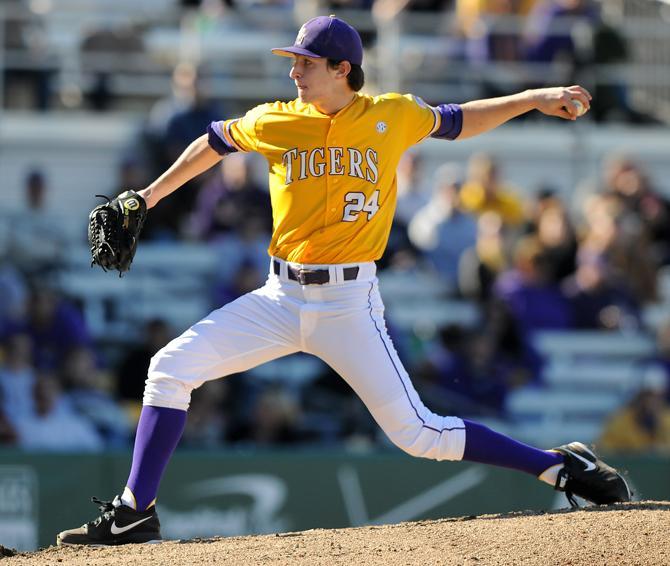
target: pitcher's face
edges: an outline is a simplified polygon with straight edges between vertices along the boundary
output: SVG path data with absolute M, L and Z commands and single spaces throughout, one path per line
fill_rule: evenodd
M 291 69 L 289 75 L 294 82 L 298 91 L 298 96 L 302 102 L 319 105 L 331 99 L 335 93 L 337 70 L 329 68 L 327 58 L 314 58 L 300 55 L 296 55 L 293 59 Z

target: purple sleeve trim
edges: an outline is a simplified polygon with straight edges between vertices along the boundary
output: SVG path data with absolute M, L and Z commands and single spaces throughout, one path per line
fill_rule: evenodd
M 209 146 L 222 156 L 228 155 L 226 154 L 237 152 L 238 150 L 227 143 L 218 132 L 220 129 L 222 122 L 213 122 L 207 126 L 208 140 Z
M 438 130 L 431 134 L 433 138 L 453 140 L 459 136 L 462 130 L 463 114 L 460 105 L 456 104 L 442 104 L 436 107 L 436 108 L 441 117 L 441 122 Z

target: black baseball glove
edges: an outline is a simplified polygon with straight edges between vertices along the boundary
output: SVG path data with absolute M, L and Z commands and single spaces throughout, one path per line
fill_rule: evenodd
M 88 237 L 91 248 L 92 260 L 91 266 L 97 264 L 105 270 L 117 270 L 120 276 L 129 269 L 135 255 L 139 235 L 147 215 L 147 208 L 145 200 L 135 191 L 127 190 L 112 200 L 103 195 L 95 195 L 102 198 L 106 198 L 108 202 L 95 207 L 89 215 Z

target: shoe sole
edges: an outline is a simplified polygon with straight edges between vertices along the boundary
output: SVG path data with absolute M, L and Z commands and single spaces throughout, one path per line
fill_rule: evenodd
M 139 542 L 133 542 L 115 543 L 105 544 L 97 543 L 93 544 L 81 543 L 73 543 L 63 542 L 57 539 L 57 546 L 71 546 L 75 547 L 82 546 L 97 548 L 102 548 L 112 546 L 119 546 L 129 544 L 159 544 L 165 541 L 161 539 L 154 540 Z

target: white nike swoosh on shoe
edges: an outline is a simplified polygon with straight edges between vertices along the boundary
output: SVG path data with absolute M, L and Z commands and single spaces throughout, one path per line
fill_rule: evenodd
M 146 521 L 152 518 L 150 516 L 130 524 L 123 527 L 117 527 L 114 520 L 112 524 L 110 529 L 112 534 L 116 535 L 121 534 Z
M 565 451 L 568 452 L 573 456 L 577 458 L 582 462 L 584 463 L 586 472 L 592 471 L 596 469 L 596 464 L 572 451 L 568 450 Z

